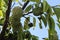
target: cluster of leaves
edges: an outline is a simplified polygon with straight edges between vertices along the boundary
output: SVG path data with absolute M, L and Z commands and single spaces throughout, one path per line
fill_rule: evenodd
M 5 35 L 8 34 L 7 36 L 5 36 L 5 38 L 6 40 L 8 39 L 8 40 L 25 40 L 26 39 L 26 40 L 38 40 L 38 37 L 37 37 L 33 35 L 29 31 L 26 30 L 29 30 L 31 27 L 35 27 L 36 26 L 36 18 L 35 18 L 35 15 L 39 21 L 39 26 L 42 29 L 42 23 L 44 23 L 45 27 L 47 27 L 48 24 L 49 30 L 48 30 L 49 38 L 47 40 L 49 39 L 49 40 L 58 40 L 58 37 L 56 31 L 55 31 L 55 22 L 54 19 L 52 18 L 52 16 L 56 15 L 57 18 L 57 20 L 59 23 L 58 23 L 58 26 L 60 28 L 60 11 L 59 12 L 60 8 L 54 6 L 52 7 L 48 3 L 46 0 L 43 0 L 43 2 L 41 2 L 41 0 L 22 0 L 22 1 L 27 3 L 27 2 L 31 2 L 34 3 L 33 5 L 29 5 L 27 6 L 25 3 L 26 7 L 24 9 L 18 6 L 17 7 L 15 7 L 12 9 L 12 16 L 10 16 L 11 19 L 10 20 L 7 28 L 9 32 L 6 31 L 7 33 Z M 5 17 L 6 16 L 5 13 L 7 8 L 7 5 L 8 5 L 8 0 L 2 0 L 0 1 L 0 25 L 3 26 L 4 23 Z M 22 26 L 21 22 L 20 22 L 21 20 L 20 19 L 23 17 L 25 18 L 25 21 L 24 21 L 24 26 Z M 33 18 L 33 23 L 30 22 L 30 19 L 31 19 L 29 14 L 31 13 L 31 14 L 33 14 L 34 16 L 31 17 Z M 14 29 L 12 31 L 13 33 L 10 33 L 10 28 Z M 13 0 L 13 3 L 14 1 L 18 2 L 18 0 Z M 30 12 L 31 9 L 32 11 Z M 28 15 L 28 17 L 26 17 Z M 54 39 L 55 37 L 56 39 Z M 33 5 L 35 5 L 33 6 Z M 27 13 L 25 14 L 25 13 Z M 52 33 L 52 35 L 51 34 Z M 34 2 L 35 2 L 35 3 Z M 20 4 L 21 5 L 21 4 Z M 23 6 L 22 7 L 23 7 Z M 53 35 L 54 34 L 54 35 Z M 53 38 L 53 39 L 52 39 Z

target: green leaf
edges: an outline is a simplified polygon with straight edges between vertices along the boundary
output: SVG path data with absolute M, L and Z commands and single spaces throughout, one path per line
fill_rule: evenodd
M 47 11 L 48 14 L 53 15 L 52 8 L 50 6 Z
M 50 30 L 49 28 L 49 40 L 58 40 L 57 32 L 54 30 Z
M 51 17 L 49 17 L 48 21 L 49 29 L 51 29 L 51 30 L 55 29 L 55 23 L 53 18 Z
M 28 25 L 29 21 L 30 21 L 30 17 L 27 17 L 24 22 L 24 29 L 26 30 L 30 28 Z
M 36 24 L 36 20 L 37 19 L 33 18 L 33 25 L 35 28 Z
M 32 7 L 32 5 L 29 5 L 25 10 L 25 12 L 29 12 Z
M 43 16 L 42 15 L 42 20 L 46 28 L 47 25 L 47 22 L 45 17 Z
M 4 18 L 0 19 L 0 25 L 2 26 L 4 23 Z
M 43 12 L 47 12 L 47 11 L 49 7 L 49 5 L 46 0 L 43 0 Z
M 28 22 L 27 18 L 24 22 L 24 29 L 27 30 L 28 28 Z
M 39 25 L 40 29 L 42 29 L 42 24 L 41 19 Z
M 38 3 L 42 0 L 29 0 L 33 2 L 34 2 Z
M 8 4 L 8 0 L 3 0 L 6 4 L 7 6 Z
M 0 19 L 3 18 L 3 13 L 1 9 L 0 12 Z
M 58 19 L 59 17 L 60 19 L 60 8 L 53 8 L 54 11 Z
M 32 36 L 32 40 L 38 40 L 38 37 L 33 35 Z

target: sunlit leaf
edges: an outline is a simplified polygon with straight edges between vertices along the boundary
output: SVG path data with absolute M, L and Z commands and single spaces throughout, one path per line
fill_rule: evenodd
M 25 10 L 25 12 L 29 12 L 32 7 L 32 5 L 29 5 Z
M 45 17 L 43 16 L 42 15 L 42 20 L 46 28 L 47 25 L 47 22 Z
M 2 26 L 4 23 L 4 18 L 0 19 L 0 25 Z
M 51 7 L 49 7 L 47 11 L 47 14 L 53 15 L 53 12 Z
M 1 9 L 0 12 L 0 19 L 3 18 L 3 13 Z
M 48 10 L 49 6 L 49 5 L 46 0 L 43 0 L 43 12 L 46 12 Z
M 16 0 L 17 3 L 19 0 Z

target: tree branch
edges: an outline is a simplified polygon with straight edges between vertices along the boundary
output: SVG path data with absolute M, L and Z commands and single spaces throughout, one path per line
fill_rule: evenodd
M 29 2 L 29 0 L 25 3 L 24 4 L 22 8 L 24 10 L 27 5 Z
M 1 36 L 0 40 L 4 39 L 5 32 L 7 27 L 8 27 L 9 17 L 11 9 L 12 0 L 8 0 L 8 7 L 6 13 L 6 15 L 3 27 L 1 34 Z

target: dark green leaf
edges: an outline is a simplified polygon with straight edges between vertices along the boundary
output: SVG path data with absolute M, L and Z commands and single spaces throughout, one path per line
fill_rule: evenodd
M 46 28 L 47 25 L 47 22 L 45 17 L 43 16 L 42 15 L 42 20 Z
M 39 25 L 40 29 L 42 29 L 42 24 L 41 19 Z
M 48 21 L 49 29 L 53 29 L 51 30 L 55 29 L 55 23 L 53 18 L 51 17 L 49 17 Z
M 48 14 L 53 15 L 52 8 L 50 6 L 47 11 Z

